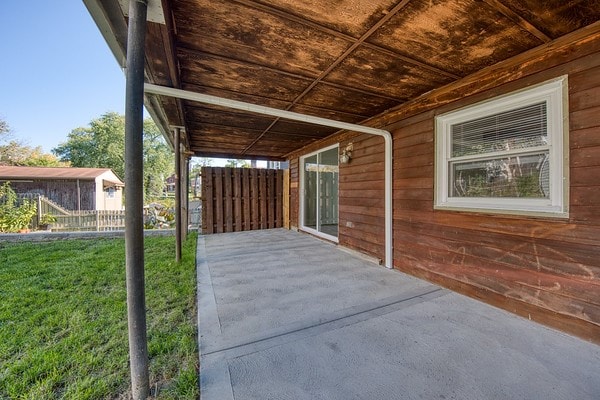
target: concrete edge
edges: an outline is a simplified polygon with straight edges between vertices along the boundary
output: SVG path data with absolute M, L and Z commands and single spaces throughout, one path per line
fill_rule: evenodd
M 345 252 L 363 260 L 380 266 L 383 265 L 383 260 L 380 258 L 375 257 L 364 253 L 357 250 L 347 247 L 338 244 L 337 248 L 344 252 Z
M 227 360 L 220 358 L 204 356 L 204 347 L 203 336 L 220 337 L 222 332 L 217 310 L 216 301 L 208 264 L 204 237 L 199 235 L 197 241 L 196 259 L 197 279 L 197 318 L 198 334 L 197 338 L 198 344 L 200 369 L 199 384 L 201 397 L 214 398 L 226 400 L 234 400 L 230 374 Z
M 117 230 L 115 231 L 91 231 L 57 232 L 40 231 L 20 234 L 18 233 L 4 233 L 0 234 L 0 242 L 4 243 L 25 242 L 41 242 L 71 239 L 85 239 L 108 238 L 121 238 L 125 236 L 125 230 Z M 160 230 L 144 230 L 144 236 L 172 236 L 176 233 L 174 229 L 164 229 Z

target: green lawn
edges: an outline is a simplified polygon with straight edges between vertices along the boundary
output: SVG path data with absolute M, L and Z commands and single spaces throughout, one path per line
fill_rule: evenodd
M 93 239 L 35 243 L 0 244 L 0 399 L 114 399 L 127 398 L 129 393 L 129 377 L 124 252 L 124 239 Z M 182 264 L 174 263 L 174 237 L 145 237 L 147 318 L 152 392 L 160 399 L 196 399 L 198 395 L 198 361 L 195 316 L 195 238 L 194 233 L 184 245 Z

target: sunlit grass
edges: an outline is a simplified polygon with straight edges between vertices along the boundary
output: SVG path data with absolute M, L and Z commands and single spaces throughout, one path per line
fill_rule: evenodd
M 111 399 L 128 397 L 129 381 L 124 250 L 124 239 L 95 239 L 91 240 L 67 240 L 55 242 L 5 244 L 0 246 L 0 399 Z M 196 328 L 195 323 L 195 234 L 184 245 L 182 263 L 174 262 L 174 237 L 147 237 L 145 241 L 147 314 L 151 383 L 157 399 L 194 399 L 198 397 Z

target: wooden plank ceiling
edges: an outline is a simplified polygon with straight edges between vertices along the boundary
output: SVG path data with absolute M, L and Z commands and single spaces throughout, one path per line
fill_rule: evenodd
M 150 23 L 147 42 L 147 72 L 152 83 L 353 123 L 360 123 L 393 107 L 496 63 L 548 42 L 600 19 L 599 0 L 337 0 L 161 0 L 167 25 Z M 156 99 L 169 125 L 185 127 L 189 148 L 195 155 L 243 158 L 284 159 L 286 154 L 334 133 L 336 129 L 316 126 L 163 97 Z

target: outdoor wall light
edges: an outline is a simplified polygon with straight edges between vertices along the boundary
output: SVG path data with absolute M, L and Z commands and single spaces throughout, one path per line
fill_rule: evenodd
M 347 144 L 345 148 L 343 149 L 341 154 L 339 157 L 339 162 L 342 164 L 346 164 L 350 161 L 352 154 L 353 148 L 353 144 L 352 142 L 348 144 Z

